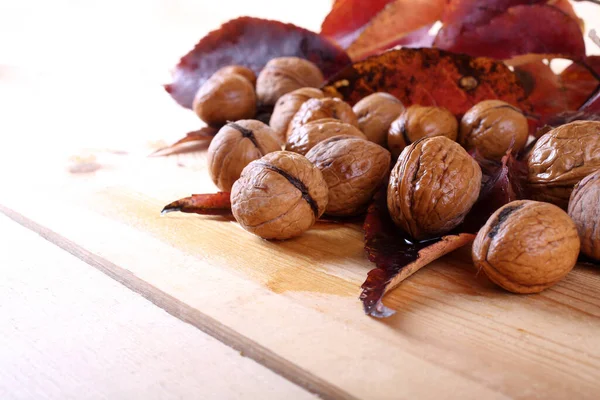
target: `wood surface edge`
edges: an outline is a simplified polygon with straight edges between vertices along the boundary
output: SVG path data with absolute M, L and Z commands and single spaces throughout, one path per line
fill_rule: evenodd
M 211 317 L 159 289 L 125 269 L 89 251 L 70 240 L 46 227 L 41 225 L 12 209 L 0 204 L 0 212 L 20 225 L 36 233 L 51 243 L 67 252 L 113 279 L 176 318 L 191 325 L 237 351 L 242 355 L 251 359 L 291 382 L 324 399 L 340 399 L 359 400 L 345 391 L 323 379 L 305 370 L 254 341 L 242 335 Z

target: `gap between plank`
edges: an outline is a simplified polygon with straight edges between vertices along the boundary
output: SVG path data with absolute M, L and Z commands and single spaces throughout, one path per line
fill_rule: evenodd
M 51 243 L 64 250 L 110 277 L 131 290 L 139 294 L 152 303 L 178 319 L 197 328 L 237 351 L 245 357 L 250 358 L 288 380 L 313 393 L 324 399 L 339 399 L 358 400 L 355 397 L 315 375 L 303 369 L 254 341 L 240 334 L 218 321 L 148 283 L 127 270 L 89 251 L 72 241 L 7 207 L 0 205 L 0 211 L 13 221 L 36 233 Z

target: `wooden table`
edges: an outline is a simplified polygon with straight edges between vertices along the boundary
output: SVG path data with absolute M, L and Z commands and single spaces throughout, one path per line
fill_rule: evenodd
M 0 4 L 0 179 L 0 399 L 97 399 L 142 398 L 146 399 L 335 398 L 598 398 L 600 384 L 600 272 L 580 265 L 562 283 L 536 296 L 515 296 L 497 289 L 471 266 L 469 250 L 463 249 L 422 270 L 384 300 L 399 313 L 384 322 L 363 316 L 357 290 L 371 266 L 363 254 L 359 225 L 320 224 L 299 239 L 281 243 L 266 242 L 252 236 L 227 219 L 173 214 L 160 218 L 159 210 L 166 202 L 191 193 L 216 190 L 207 177 L 203 151 L 165 158 L 147 158 L 147 154 L 199 125 L 193 114 L 176 106 L 158 85 L 168 80 L 167 69 L 206 32 L 233 16 L 247 14 L 282 19 L 316 30 L 329 5 L 325 0 L 306 0 L 301 3 L 221 0 L 216 11 L 212 1 L 189 1 L 63 2 L 29 1 Z M 599 22 L 597 10 L 586 4 L 577 4 L 591 23 Z

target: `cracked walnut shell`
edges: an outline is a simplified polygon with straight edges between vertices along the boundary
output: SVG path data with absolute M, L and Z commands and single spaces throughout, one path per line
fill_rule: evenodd
M 324 81 L 323 74 L 315 64 L 305 59 L 294 57 L 282 57 L 270 60 L 265 66 L 258 76 L 256 86 L 256 91 L 259 101 L 263 105 L 274 105 L 281 96 L 300 88 L 307 87 L 320 87 Z
M 576 225 L 580 239 L 581 245 L 581 252 L 593 260 L 600 261 L 600 168 L 594 173 L 590 174 L 576 185 L 571 195 L 568 208 L 568 213 Z
M 218 188 L 223 191 L 230 191 L 234 182 L 238 179 L 244 167 L 252 161 L 258 159 L 267 154 L 281 149 L 271 129 L 260 121 L 252 120 L 242 120 L 234 123 L 230 122 L 219 130 L 209 145 L 207 156 L 210 176 Z
M 315 98 L 304 102 L 293 118 L 288 128 L 288 137 L 294 129 L 309 122 L 327 118 L 339 120 L 359 128 L 357 117 L 348 103 L 336 98 L 325 98 L 319 99 Z
M 391 124 L 404 110 L 403 104 L 395 97 L 388 93 L 378 92 L 367 96 L 354 105 L 353 110 L 357 116 L 360 130 L 364 133 L 367 139 L 382 146 L 386 146 L 388 130 Z
M 472 256 L 476 267 L 481 268 L 492 281 L 507 290 L 516 293 L 537 293 L 555 284 L 565 277 L 576 263 L 580 247 L 576 226 L 566 213 L 558 207 L 548 203 L 526 200 L 510 202 L 496 211 L 479 231 L 472 248 Z
M 362 139 L 366 139 L 364 134 L 354 126 L 335 119 L 327 118 L 314 121 L 297 127 L 291 131 L 287 139 L 285 149 L 294 152 L 304 155 L 316 145 L 320 142 L 331 137 L 341 135 L 347 135 L 357 137 Z
M 372 142 L 357 137 L 341 135 L 333 137 L 321 142 L 311 149 L 306 156 L 316 167 L 320 169 L 329 188 L 329 201 L 325 213 L 334 216 L 350 216 L 359 214 L 365 211 L 375 192 L 379 187 L 389 172 L 391 157 L 390 153 L 382 147 Z
M 455 117 L 449 110 L 439 107 L 427 107 L 416 105 L 412 105 L 404 110 L 400 116 L 391 123 L 387 137 L 388 146 L 394 158 L 398 157 L 405 147 L 422 138 L 428 137 L 443 136 L 455 141 L 458 133 L 458 123 Z
M 519 151 L 525 146 L 528 138 L 529 130 L 527 119 L 519 109 L 505 102 L 498 100 L 487 100 L 478 103 L 465 113 L 460 123 L 459 143 L 468 150 L 475 149 L 486 159 L 495 160 L 500 160 L 511 147 L 515 153 Z
M 324 96 L 323 92 L 319 89 L 306 87 L 295 90 L 280 97 L 276 103 L 269 124 L 276 134 L 281 143 L 285 143 L 289 124 L 298 110 L 299 110 L 303 103 L 312 98 L 323 98 Z
M 420 240 L 445 234 L 460 224 L 477 199 L 480 191 L 482 173 L 480 167 L 459 144 L 443 136 L 420 139 L 404 149 L 391 173 L 387 194 L 387 203 L 389 212 L 394 222 L 414 239 Z
M 578 121 L 560 126 L 543 135 L 534 145 L 527 158 L 528 170 L 528 186 L 532 199 L 540 201 L 546 201 L 557 205 L 563 209 L 567 209 L 569 198 L 574 186 L 586 176 L 600 168 L 600 122 L 588 121 Z
M 299 235 L 308 230 L 325 211 L 328 201 L 328 188 L 321 171 L 303 156 L 292 152 L 280 151 L 268 154 L 262 158 L 252 162 L 243 170 L 240 178 L 234 183 L 231 194 L 231 204 L 234 217 L 244 229 L 265 239 L 288 239 Z

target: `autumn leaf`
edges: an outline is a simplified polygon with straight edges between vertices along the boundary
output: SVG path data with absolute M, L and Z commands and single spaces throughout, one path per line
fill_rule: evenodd
M 352 104 L 373 93 L 381 91 L 389 92 L 400 100 L 407 106 L 412 104 L 433 105 L 447 108 L 455 115 L 460 116 L 477 103 L 486 99 L 500 99 L 526 110 L 530 107 L 525 98 L 525 94 L 515 74 L 505 64 L 486 58 L 475 58 L 465 55 L 456 54 L 436 49 L 401 49 L 389 51 L 353 64 L 344 69 L 325 86 L 324 90 L 331 95 L 339 97 Z
M 165 206 L 161 212 L 161 214 L 166 214 L 172 212 L 194 213 L 204 215 L 224 215 L 231 214 L 230 192 L 218 192 L 218 193 L 204 194 L 194 194 L 188 197 L 177 200 Z
M 206 36 L 187 54 L 183 57 L 172 72 L 173 82 L 164 87 L 180 105 L 191 109 L 193 99 L 200 86 L 219 68 L 230 65 L 242 65 L 250 68 L 257 74 L 268 61 L 276 57 L 293 56 L 307 59 L 318 65 L 327 78 L 351 62 L 346 53 L 323 36 L 296 26 L 275 21 L 247 17 L 243 17 L 228 22 Z
M 443 20 L 444 24 L 435 39 L 434 46 L 450 51 L 464 53 L 474 56 L 484 56 L 505 60 L 530 53 L 554 55 L 581 61 L 585 55 L 585 46 L 579 21 L 559 8 L 545 4 L 524 4 L 509 6 L 515 3 L 525 3 L 525 1 L 510 0 L 487 2 L 485 7 L 480 6 L 481 2 L 473 0 L 453 1 Z M 526 3 L 546 3 L 542 1 L 530 1 Z
M 197 130 L 189 132 L 181 139 L 166 147 L 161 148 L 149 155 L 152 157 L 156 157 L 167 156 L 186 152 L 195 147 L 194 145 L 202 143 L 209 143 L 211 141 L 218 131 L 216 128 L 210 127 L 204 127 Z

